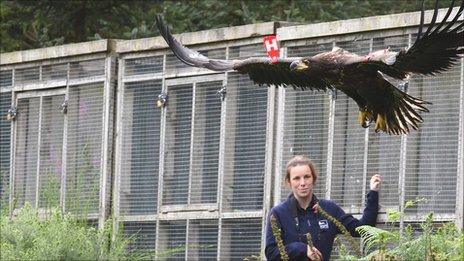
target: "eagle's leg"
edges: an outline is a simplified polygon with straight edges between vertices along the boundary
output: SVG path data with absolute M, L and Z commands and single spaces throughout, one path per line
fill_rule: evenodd
M 386 131 L 387 127 L 385 115 L 379 114 L 377 116 L 375 127 L 375 131 L 377 132 L 381 130 Z
M 358 121 L 363 128 L 365 128 L 369 127 L 370 123 L 372 120 L 372 113 L 368 110 L 369 109 L 365 106 L 359 108 Z

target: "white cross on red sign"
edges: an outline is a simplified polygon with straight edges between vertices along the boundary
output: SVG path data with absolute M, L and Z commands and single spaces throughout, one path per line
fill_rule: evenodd
M 265 36 L 263 39 L 264 46 L 268 55 L 271 59 L 272 63 L 276 63 L 280 55 L 279 52 L 279 48 L 276 37 L 275 35 L 268 35 L 270 36 Z

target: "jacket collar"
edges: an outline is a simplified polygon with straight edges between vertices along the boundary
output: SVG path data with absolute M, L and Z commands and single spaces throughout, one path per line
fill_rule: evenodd
M 298 202 L 294 196 L 291 192 L 287 199 L 289 202 L 289 204 L 292 216 L 294 218 L 298 216 L 298 212 L 302 212 L 306 211 L 304 210 L 299 206 Z M 309 207 L 311 210 L 313 206 L 319 201 L 317 197 L 313 194 L 312 197 L 312 199 L 309 205 Z

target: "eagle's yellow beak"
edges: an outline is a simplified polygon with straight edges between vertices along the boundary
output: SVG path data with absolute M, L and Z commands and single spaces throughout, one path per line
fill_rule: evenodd
M 308 66 L 300 60 L 298 61 L 293 61 L 290 65 L 290 70 L 294 71 L 298 71 L 307 69 L 310 67 Z

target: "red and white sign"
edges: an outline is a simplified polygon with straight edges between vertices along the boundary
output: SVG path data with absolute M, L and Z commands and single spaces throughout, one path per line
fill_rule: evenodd
M 275 35 L 271 35 L 269 36 L 265 36 L 263 39 L 264 46 L 268 55 L 271 59 L 272 63 L 276 63 L 280 55 L 279 52 L 279 48 L 276 37 Z

